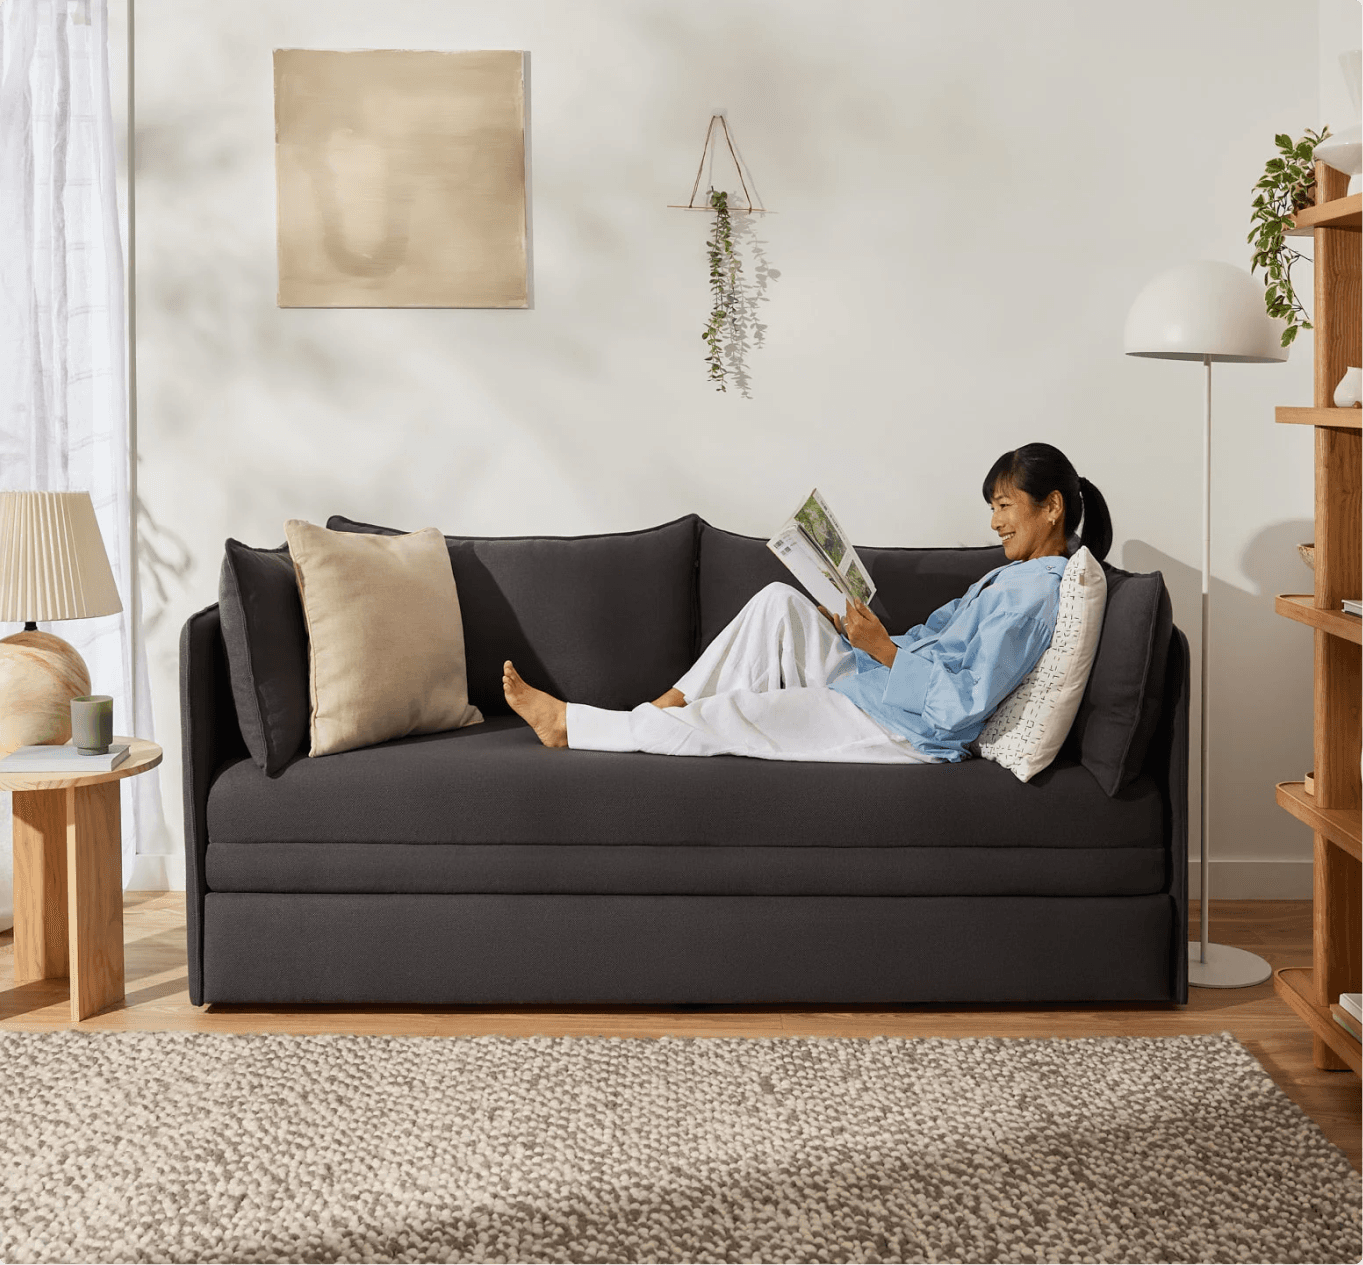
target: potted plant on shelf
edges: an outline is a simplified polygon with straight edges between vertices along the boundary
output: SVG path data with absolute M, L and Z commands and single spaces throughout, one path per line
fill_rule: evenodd
M 1294 215 L 1314 203 L 1316 182 L 1314 159 L 1315 147 L 1331 133 L 1327 126 L 1319 135 L 1309 130 L 1295 144 L 1285 132 L 1274 137 L 1280 156 L 1270 160 L 1255 187 L 1259 192 L 1253 201 L 1252 228 L 1247 240 L 1255 245 L 1250 273 L 1263 266 L 1266 271 L 1266 309 L 1270 317 L 1285 319 L 1286 325 L 1281 340 L 1281 346 L 1289 346 L 1300 329 L 1312 329 L 1308 315 L 1291 283 L 1291 267 L 1306 256 L 1287 245 L 1285 234 L 1294 227 Z

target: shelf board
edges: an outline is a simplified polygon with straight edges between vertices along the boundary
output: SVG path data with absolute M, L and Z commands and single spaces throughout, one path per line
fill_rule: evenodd
M 1302 822 L 1323 834 L 1334 844 L 1357 859 L 1363 860 L 1363 817 L 1358 809 L 1332 809 L 1316 807 L 1314 794 L 1306 793 L 1303 782 L 1283 782 L 1276 785 L 1276 802 Z
M 1280 406 L 1275 409 L 1275 419 L 1278 424 L 1291 424 L 1317 426 L 1324 426 L 1346 429 L 1363 429 L 1363 408 L 1313 408 Z
M 1280 594 L 1275 597 L 1275 612 L 1288 618 L 1323 630 L 1335 636 L 1363 645 L 1363 618 L 1345 612 L 1315 607 L 1313 594 Z
M 1329 227 L 1355 231 L 1363 231 L 1363 192 L 1309 207 L 1293 216 L 1295 227 L 1288 230 L 1286 235 L 1297 236 L 1310 235 L 1316 227 Z
M 1314 1035 L 1319 1037 L 1358 1075 L 1363 1075 L 1363 1049 L 1358 1041 L 1335 1022 L 1328 1008 L 1319 1006 L 1314 1000 L 1313 971 L 1307 968 L 1282 968 L 1274 973 L 1274 990 L 1310 1027 Z

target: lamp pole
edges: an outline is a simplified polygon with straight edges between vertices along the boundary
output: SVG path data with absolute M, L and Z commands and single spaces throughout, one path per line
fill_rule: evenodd
M 1210 356 L 1204 356 L 1205 377 L 1204 425 L 1203 448 L 1204 470 L 1202 576 L 1201 603 L 1200 760 L 1200 791 L 1199 890 L 1200 924 L 1199 963 L 1205 966 L 1208 956 L 1209 934 L 1209 861 L 1210 815 L 1208 789 L 1209 743 L 1208 736 L 1210 611 L 1211 455 L 1211 410 L 1212 362 Z

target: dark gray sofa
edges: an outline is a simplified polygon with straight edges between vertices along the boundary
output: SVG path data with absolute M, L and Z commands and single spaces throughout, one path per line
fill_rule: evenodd
M 1060 757 L 1027 785 L 987 760 L 923 766 L 835 765 L 545 750 L 500 697 L 500 662 L 510 656 L 528 680 L 577 701 L 627 708 L 663 692 L 754 591 L 788 575 L 759 540 L 733 535 L 692 516 L 643 532 L 580 538 L 447 538 L 463 611 L 470 694 L 486 723 L 311 760 L 301 750 L 271 776 L 249 756 L 238 719 L 218 605 L 190 618 L 181 641 L 189 982 L 193 1003 L 752 1003 L 1185 1002 L 1189 646 L 1172 621 L 1162 579 L 1107 568 L 1110 601 L 1085 702 Z M 862 549 L 879 591 L 874 605 L 893 632 L 912 626 L 1004 560 L 1001 549 Z M 333 517 L 333 530 L 389 531 Z

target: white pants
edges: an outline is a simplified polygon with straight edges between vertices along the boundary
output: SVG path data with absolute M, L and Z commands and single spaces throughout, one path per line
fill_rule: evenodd
M 773 583 L 758 593 L 714 640 L 677 684 L 687 705 L 661 709 L 648 702 L 627 713 L 568 703 L 566 719 L 569 748 L 696 756 L 729 754 L 776 760 L 835 762 L 932 763 L 905 739 L 885 729 L 829 684 L 856 667 L 848 645 L 808 598 L 788 584 Z

